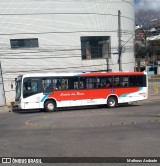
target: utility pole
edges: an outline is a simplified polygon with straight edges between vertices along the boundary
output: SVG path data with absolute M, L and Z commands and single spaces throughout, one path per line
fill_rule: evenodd
M 3 75 L 2 71 L 1 60 L 0 62 L 0 93 L 1 91 L 0 98 L 0 106 L 4 106 L 6 104 L 6 100 L 4 86 Z
M 119 57 L 118 61 L 119 65 L 119 71 L 122 71 L 122 66 L 121 57 L 122 51 L 121 38 L 122 35 L 121 30 L 121 13 L 119 9 L 118 12 L 118 53 Z
M 107 72 L 109 72 L 109 57 L 106 58 L 107 68 Z

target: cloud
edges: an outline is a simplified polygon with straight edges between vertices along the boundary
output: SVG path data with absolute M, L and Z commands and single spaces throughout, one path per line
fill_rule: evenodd
M 135 6 L 137 10 L 140 9 L 146 10 L 151 9 L 156 10 L 160 10 L 160 0 L 135 0 Z

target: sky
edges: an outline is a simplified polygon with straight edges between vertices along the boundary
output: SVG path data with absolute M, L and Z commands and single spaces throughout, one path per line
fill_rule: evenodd
M 156 10 L 160 10 L 160 0 L 135 0 L 135 3 L 136 9 L 144 9 L 149 10 L 147 9 L 152 9 L 158 11 Z

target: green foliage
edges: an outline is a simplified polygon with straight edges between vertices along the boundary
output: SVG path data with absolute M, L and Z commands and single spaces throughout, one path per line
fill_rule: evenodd
M 160 47 L 160 40 L 151 40 L 153 41 L 149 41 L 149 45 L 152 46 Z
M 147 45 L 146 47 L 141 44 L 137 44 L 136 42 L 135 47 L 135 54 L 136 58 L 145 58 L 145 57 L 148 53 L 149 57 L 153 57 L 151 56 L 155 55 L 159 58 L 157 59 L 160 59 L 160 40 L 151 40 L 153 41 L 148 41 Z
M 160 56 L 160 40 L 151 40 L 153 41 L 149 41 L 149 47 L 148 45 L 150 55 L 155 54 L 155 55 Z
M 135 44 L 135 54 L 136 58 L 145 58 L 145 57 L 147 53 L 147 48 L 138 44 Z

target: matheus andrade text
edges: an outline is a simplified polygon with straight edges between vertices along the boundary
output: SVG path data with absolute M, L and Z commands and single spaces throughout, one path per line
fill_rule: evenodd
M 142 159 L 132 159 L 128 158 L 127 161 L 127 163 L 157 163 L 159 161 L 156 159 L 144 159 L 146 158 Z

